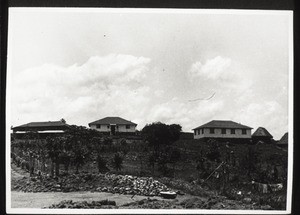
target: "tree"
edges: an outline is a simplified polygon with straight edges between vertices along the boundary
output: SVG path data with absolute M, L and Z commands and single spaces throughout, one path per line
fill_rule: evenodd
M 41 161 L 41 167 L 40 171 L 45 172 L 45 168 L 46 160 L 47 153 L 45 145 L 45 141 L 40 139 L 39 139 L 35 141 L 37 157 L 39 161 L 40 163 Z
M 59 137 L 52 137 L 48 136 L 46 140 L 46 145 L 45 145 L 47 152 L 47 154 L 51 161 L 51 175 L 53 178 L 54 174 L 54 169 L 55 171 L 55 175 L 58 176 L 59 176 L 59 155 L 61 151 L 60 147 L 61 145 L 59 139 Z
M 209 146 L 207 154 L 206 152 L 206 157 L 211 161 L 219 163 L 221 162 L 221 159 L 220 148 L 218 144 L 219 144 L 216 140 L 210 139 L 209 142 Z
M 158 163 L 161 170 L 166 173 L 166 168 L 167 162 L 169 162 L 170 161 L 168 151 L 168 147 L 174 142 L 179 139 L 181 128 L 181 126 L 177 124 L 173 124 L 169 125 L 159 122 L 155 122 L 157 123 L 147 124 L 142 130 L 142 136 L 144 140 L 152 149 L 151 155 L 149 155 L 148 163 L 152 167 L 152 171 L 154 175 L 155 164 L 156 162 Z
M 156 159 L 154 155 L 155 154 L 150 154 L 148 157 L 148 163 L 152 170 L 152 175 L 154 175 L 154 171 Z
M 155 122 L 157 123 L 147 124 L 142 130 L 142 134 L 144 141 L 148 142 L 151 147 L 157 152 L 161 146 L 169 145 L 179 139 L 181 128 L 181 126 L 176 124 L 167 125 L 163 123 L 159 122 Z
M 112 159 L 112 164 L 114 168 L 116 171 L 120 171 L 123 167 L 123 159 L 119 153 L 116 153 L 114 156 L 113 161 Z
M 171 124 L 170 126 L 169 124 L 170 137 L 172 142 L 173 142 L 179 139 L 182 129 L 182 127 L 178 124 Z
M 175 167 L 178 162 L 181 158 L 181 154 L 179 150 L 175 148 L 171 151 L 171 153 L 169 159 L 170 163 L 173 164 L 173 172 L 175 178 Z
M 83 127 L 84 126 L 79 126 L 71 125 L 73 126 L 69 126 L 65 133 L 66 133 L 67 140 L 68 146 L 71 146 L 71 155 L 72 153 L 71 160 L 74 165 L 75 165 L 76 169 L 76 173 L 79 173 L 79 169 L 89 158 L 93 149 L 93 144 L 91 144 L 94 137 L 101 137 L 101 134 L 97 131 Z
M 108 144 L 109 141 L 105 138 L 99 137 L 93 137 L 92 139 L 93 149 L 94 147 L 94 152 L 96 155 L 96 160 L 99 173 L 100 172 L 105 172 L 109 170 L 106 165 L 107 165 L 107 161 L 103 158 L 102 153 L 104 153 L 105 149 L 106 146 L 104 145 Z
M 252 173 L 254 173 L 256 170 L 256 165 L 258 157 L 257 154 L 254 149 L 252 145 L 251 147 L 249 144 L 248 149 L 246 157 L 246 162 L 244 162 L 244 168 L 246 168 L 247 172 L 247 176 L 250 177 Z
M 107 166 L 107 161 L 100 155 L 98 155 L 97 158 L 97 162 L 98 170 L 100 173 L 103 172 L 107 172 L 109 170 Z
M 120 149 L 124 156 L 126 156 L 128 154 L 129 150 L 129 146 L 126 140 L 127 139 L 121 139 L 120 144 Z

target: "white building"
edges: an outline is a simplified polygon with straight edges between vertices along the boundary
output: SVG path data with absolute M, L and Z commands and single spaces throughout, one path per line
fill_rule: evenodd
M 119 117 L 105 117 L 105 118 L 92 122 L 88 124 L 91 129 L 94 129 L 100 132 L 109 134 L 113 135 L 118 134 L 135 134 L 137 124 Z
M 247 139 L 251 140 L 251 130 L 252 128 L 232 121 L 218 120 L 213 120 L 209 122 L 196 128 L 192 129 L 194 132 L 194 139 L 225 139 L 223 140 L 230 139 L 243 139 L 247 140 Z

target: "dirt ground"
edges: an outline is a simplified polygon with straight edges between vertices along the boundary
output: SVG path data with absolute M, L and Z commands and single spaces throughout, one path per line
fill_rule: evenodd
M 229 200 L 221 196 L 214 197 L 210 196 L 205 197 L 199 196 L 195 196 L 187 194 L 183 195 L 177 195 L 177 199 L 164 199 L 158 196 L 150 197 L 136 195 L 131 199 L 132 195 L 119 194 L 115 193 L 83 191 L 75 192 L 31 192 L 11 191 L 11 208 L 48 208 L 54 204 L 58 204 L 63 201 L 83 202 L 84 201 L 90 202 L 95 201 L 107 200 L 116 202 L 116 208 L 125 208 L 129 209 L 134 208 L 164 208 L 168 209 L 176 207 L 182 208 L 207 209 L 263 209 L 258 206 L 251 203 L 245 203 L 245 202 Z M 17 182 L 18 179 L 28 178 L 30 180 L 29 174 L 23 170 L 13 165 L 11 175 L 12 184 Z
M 144 196 L 135 195 L 132 199 L 132 195 L 115 194 L 104 192 L 91 192 L 87 191 L 83 192 L 66 192 L 68 193 L 60 192 L 37 192 L 35 193 L 31 192 L 11 191 L 11 204 L 12 208 L 41 208 L 48 207 L 53 204 L 57 204 L 63 200 L 82 201 L 98 201 L 107 199 L 108 200 L 115 201 L 117 206 L 132 203 L 147 198 Z M 19 168 L 12 164 L 11 173 L 11 180 L 13 185 L 17 180 L 25 177 L 29 179 L 29 173 Z M 195 196 L 189 195 L 185 195 L 183 196 L 179 196 L 176 198 L 176 202 L 181 202 L 194 197 Z M 173 200 L 165 199 L 155 196 L 157 197 L 148 197 L 151 199 L 155 199 L 169 201 L 175 201 Z
M 48 207 L 53 204 L 57 204 L 63 200 L 82 201 L 98 201 L 107 199 L 111 201 L 115 201 L 117 206 L 130 203 L 144 199 L 145 199 L 145 196 L 135 196 L 131 200 L 132 195 L 114 194 L 110 193 L 98 192 L 94 193 L 90 192 L 70 192 L 66 193 L 58 192 L 49 192 L 31 193 L 27 193 L 15 191 L 11 191 L 12 203 L 12 208 L 41 208 Z M 180 196 L 177 201 L 182 201 L 192 196 Z M 159 200 L 163 198 L 158 197 L 155 198 Z M 163 199 L 167 201 L 173 201 L 171 200 Z M 155 197 L 149 197 L 152 199 Z

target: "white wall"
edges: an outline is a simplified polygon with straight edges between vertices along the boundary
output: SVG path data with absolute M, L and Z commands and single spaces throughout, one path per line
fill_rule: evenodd
M 110 132 L 110 128 L 107 128 L 108 125 L 101 125 L 100 128 L 97 128 L 96 125 L 91 125 L 90 128 L 101 132 Z
M 242 129 L 235 129 L 235 134 L 231 134 L 231 129 L 226 128 L 226 134 L 222 134 L 222 129 L 220 128 L 215 128 L 213 134 L 210 133 L 210 129 L 209 128 L 205 128 L 203 130 L 203 135 L 202 132 L 201 128 L 200 130 L 200 134 L 198 134 L 198 129 L 193 132 L 197 131 L 196 132 L 196 135 L 194 132 L 194 139 L 205 138 L 203 137 L 220 138 L 251 138 L 251 129 L 246 129 L 246 134 L 242 134 Z
M 137 126 L 133 125 L 130 125 L 130 129 L 129 127 L 127 130 L 126 125 L 118 125 L 118 128 L 116 125 L 116 131 L 121 132 L 135 132 L 135 127 Z
M 115 125 L 115 131 L 118 132 L 135 132 L 135 130 L 136 126 L 134 125 L 130 125 L 130 129 L 129 127 L 127 130 L 126 125 Z M 99 127 L 98 129 L 96 125 L 91 125 L 90 128 L 101 132 L 110 132 L 111 130 L 111 125 L 104 125 L 100 125 L 100 129 Z M 109 126 L 109 128 L 107 127 Z

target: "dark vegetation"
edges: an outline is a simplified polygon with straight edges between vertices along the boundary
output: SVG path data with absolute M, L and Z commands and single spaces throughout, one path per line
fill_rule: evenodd
M 73 202 L 72 200 L 62 201 L 60 203 L 51 205 L 49 208 L 82 208 L 91 209 L 110 208 L 116 208 L 113 206 L 116 206 L 116 202 L 114 201 L 110 201 L 106 199 L 107 200 L 95 201 L 89 202 L 85 201 L 79 202 Z
M 18 166 L 28 171 L 31 176 L 48 177 L 58 181 L 69 180 L 69 186 L 74 188 L 79 185 L 69 179 L 77 175 L 83 178 L 93 175 L 97 178 L 96 174 L 116 174 L 155 178 L 169 187 L 188 193 L 199 196 L 215 194 L 225 196 L 230 199 L 251 202 L 262 205 L 268 205 L 275 209 L 284 209 L 286 200 L 287 166 L 287 152 L 271 144 L 259 144 L 255 145 L 223 143 L 213 140 L 205 142 L 198 140 L 179 140 L 181 125 L 168 125 L 161 123 L 152 123 L 144 127 L 140 133 L 142 139 L 128 137 L 124 138 L 103 136 L 96 131 L 83 127 L 73 126 L 63 135 L 49 137 L 41 140 L 36 133 L 28 133 L 24 140 L 12 140 L 12 161 Z M 282 184 L 283 188 L 277 190 L 269 187 L 275 184 Z M 266 184 L 268 192 L 261 190 L 262 184 Z M 84 183 L 91 179 L 86 178 L 80 186 L 85 187 Z M 108 182 L 97 186 L 109 186 Z M 94 189 L 96 186 L 89 185 Z

